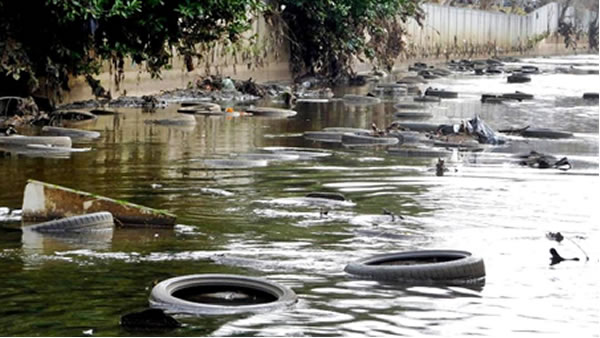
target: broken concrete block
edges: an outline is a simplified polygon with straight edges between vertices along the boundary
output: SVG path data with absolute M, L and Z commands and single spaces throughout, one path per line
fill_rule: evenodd
M 104 211 L 110 212 L 114 217 L 116 226 L 135 227 L 171 227 L 175 225 L 176 216 L 163 210 L 154 209 L 120 200 L 114 199 L 56 185 L 34 180 L 28 180 L 24 194 L 22 210 L 23 214 L 22 219 L 27 222 L 34 221 L 44 221 L 59 218 Z

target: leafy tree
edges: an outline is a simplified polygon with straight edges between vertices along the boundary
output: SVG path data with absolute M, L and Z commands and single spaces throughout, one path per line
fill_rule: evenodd
M 96 95 L 107 95 L 92 76 L 98 73 L 103 61 L 110 61 L 117 86 L 123 78 L 124 63 L 127 57 L 137 64 L 143 64 L 152 76 L 160 76 L 161 69 L 168 67 L 175 50 L 183 57 L 188 70 L 193 70 L 196 60 L 201 59 L 204 52 L 218 42 L 234 48 L 250 26 L 252 19 L 263 13 L 268 20 L 284 23 L 286 28 L 281 32 L 287 36 L 291 46 L 293 70 L 297 73 L 304 71 L 314 74 L 321 74 L 333 80 L 341 79 L 353 74 L 351 66 L 355 58 L 365 58 L 388 69 L 402 50 L 405 32 L 400 23 L 410 17 L 421 18 L 423 14 L 419 6 L 421 0 L 270 0 L 268 5 L 260 0 L 0 0 L 0 94 L 26 95 L 39 90 L 51 98 L 69 88 L 69 77 L 84 75 Z
M 375 63 L 389 69 L 403 47 L 402 37 L 404 32 L 398 23 L 412 17 L 421 20 L 423 13 L 419 6 L 421 0 L 340 0 L 336 1 L 286 0 L 276 0 L 277 7 L 266 15 L 272 20 L 280 18 L 285 24 L 290 44 L 293 69 L 294 73 L 320 74 L 334 81 L 343 79 L 353 74 L 351 66 L 355 57 L 362 58 L 363 56 Z M 371 37 L 371 44 L 366 34 L 368 32 Z
M 91 75 L 97 74 L 102 61 L 109 60 L 113 65 L 117 83 L 122 79 L 124 60 L 128 56 L 138 65 L 145 61 L 146 69 L 154 76 L 160 76 L 160 70 L 168 65 L 175 48 L 184 58 L 189 71 L 194 67 L 194 57 L 202 57 L 197 48 L 219 42 L 229 44 L 237 42 L 245 31 L 249 29 L 254 13 L 259 12 L 264 6 L 260 0 L 79 0 L 30 0 L 26 1 L 0 0 L 0 92 L 22 94 L 42 90 L 52 94 L 68 89 L 69 75 L 87 75 L 88 82 L 93 82 Z

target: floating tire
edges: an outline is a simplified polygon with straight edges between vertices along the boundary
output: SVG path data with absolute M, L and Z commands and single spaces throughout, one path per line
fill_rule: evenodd
M 434 89 L 428 88 L 425 92 L 424 96 L 432 96 L 440 98 L 455 98 L 459 97 L 457 92 L 449 91 L 441 89 Z
M 424 112 L 403 112 L 399 111 L 401 112 L 395 112 L 393 116 L 396 118 L 403 119 L 428 119 L 433 117 L 433 114 Z
M 508 77 L 507 80 L 508 83 L 524 83 L 532 81 L 530 80 L 532 79 L 528 76 L 523 74 L 513 74 Z
M 372 105 L 381 103 L 381 99 L 380 98 L 362 95 L 349 94 L 345 94 L 347 95 L 344 95 L 343 100 L 344 104 L 349 105 Z
M 198 274 L 178 277 L 165 280 L 156 285 L 152 290 L 149 300 L 151 307 L 162 309 L 169 313 L 180 313 L 196 315 L 214 315 L 267 312 L 278 310 L 291 306 L 298 301 L 296 294 L 289 288 L 266 279 L 225 274 Z
M 455 285 L 478 284 L 483 283 L 485 276 L 485 269 L 483 259 L 475 256 L 466 251 L 448 250 L 425 250 L 421 251 L 413 251 L 384 254 L 371 257 L 349 264 L 343 269 L 348 273 L 360 277 L 382 281 L 415 284 L 438 284 Z
M 501 98 L 503 98 L 521 101 L 524 100 L 530 100 L 534 99 L 534 95 L 517 91 L 513 93 L 506 93 L 501 95 Z
M 314 141 L 325 142 L 338 143 L 342 142 L 342 136 L 343 132 L 333 131 L 307 131 L 303 133 L 303 137 L 308 140 Z
M 436 103 L 441 102 L 441 101 L 440 97 L 424 95 L 425 96 L 417 96 L 413 97 L 413 101 L 416 102 L 427 102 Z
M 310 192 L 312 193 L 308 193 L 305 197 L 312 198 L 320 198 L 333 200 L 340 201 L 346 201 L 346 200 L 345 196 L 339 193 L 331 192 Z
M 277 117 L 284 117 L 284 118 L 296 116 L 297 112 L 293 110 L 276 108 L 268 107 L 256 107 L 254 108 L 247 108 L 245 111 L 251 113 L 256 116 Z
M 573 134 L 569 132 L 551 130 L 547 129 L 540 128 L 540 129 L 529 128 L 523 131 L 519 134 L 524 137 L 537 138 L 543 138 L 558 139 L 569 138 L 573 137 Z
M 182 115 L 171 118 L 160 119 L 152 120 L 146 120 L 147 123 L 155 124 L 159 125 L 168 126 L 192 126 L 197 124 L 196 119 L 193 115 Z
M 434 132 L 438 130 L 439 124 L 423 123 L 418 123 L 402 122 L 404 123 L 399 123 L 399 127 L 405 129 L 412 131 L 423 132 Z
M 282 154 L 286 154 L 295 155 L 299 156 L 299 159 L 306 160 L 328 157 L 334 155 L 329 151 L 321 149 L 310 148 L 294 147 L 265 147 L 260 149 L 271 153 Z
M 264 160 L 239 159 L 208 159 L 203 161 L 207 168 L 224 170 L 231 169 L 244 169 L 264 167 L 268 166 L 268 161 L 263 159 Z
M 408 157 L 442 158 L 446 158 L 451 156 L 452 152 L 447 151 L 443 150 L 439 150 L 424 148 L 403 148 L 400 147 L 396 148 L 388 148 L 388 154 L 397 156 Z
M 112 229 L 114 225 L 113 215 L 109 212 L 99 212 L 69 217 L 64 218 L 32 225 L 26 227 L 27 229 L 42 233 L 63 233 L 82 232 L 102 230 Z
M 343 133 L 341 139 L 342 144 L 349 146 L 357 146 L 394 145 L 399 143 L 400 139 L 397 137 L 383 137 L 366 135 L 347 133 Z
M 91 124 L 97 120 L 97 116 L 87 111 L 75 110 L 58 110 L 60 111 L 55 111 L 50 114 L 51 118 L 55 119 L 58 123 L 60 127 L 71 128 L 75 127 L 79 127 Z
M 87 140 L 99 138 L 102 135 L 98 132 L 94 131 L 90 131 L 78 129 L 57 127 L 47 126 L 42 127 L 42 132 L 44 135 L 55 136 L 67 136 L 75 140 L 83 139 L 87 139 Z
M 300 156 L 296 154 L 272 153 L 245 153 L 241 154 L 232 155 L 237 159 L 252 160 L 257 160 L 262 161 L 260 160 L 271 161 L 290 161 L 299 160 Z
M 70 137 L 64 136 L 30 136 L 15 135 L 11 136 L 0 136 L 0 145 L 25 146 L 33 144 L 53 146 L 54 147 L 59 147 L 70 148 L 72 145 L 72 141 Z
M 205 102 L 194 102 L 194 104 L 190 104 L 190 102 L 182 103 L 182 107 L 177 110 L 180 113 L 192 114 L 213 115 L 223 115 L 221 106 L 215 103 Z
M 426 109 L 426 106 L 422 104 L 410 103 L 400 103 L 394 105 L 394 108 L 400 110 L 421 110 Z
M 90 110 L 90 114 L 91 113 L 98 116 L 109 115 L 115 115 L 120 113 L 116 111 L 108 109 L 100 108 L 96 108 L 98 109 L 94 109 Z
M 330 132 L 347 133 L 364 134 L 368 134 L 372 133 L 372 131 L 367 129 L 360 128 L 340 127 L 327 127 L 322 130 L 325 131 Z

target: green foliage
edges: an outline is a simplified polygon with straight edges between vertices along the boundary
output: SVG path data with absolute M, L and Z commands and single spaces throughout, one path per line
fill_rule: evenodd
M 237 59 L 260 61 L 269 48 L 252 37 L 242 38 L 257 14 L 263 11 L 267 20 L 285 23 L 283 32 L 290 44 L 295 72 L 319 73 L 334 81 L 352 74 L 351 66 L 355 58 L 365 58 L 388 69 L 403 48 L 402 38 L 405 33 L 400 23 L 410 17 L 421 18 L 420 0 L 272 0 L 269 7 L 261 0 L 0 0 L 0 93 L 22 95 L 42 90 L 50 96 L 68 90 L 69 76 L 84 75 L 88 82 L 97 84 L 91 76 L 98 73 L 103 61 L 109 61 L 117 84 L 123 80 L 125 58 L 129 58 L 136 64 L 143 64 L 152 76 L 159 77 L 161 69 L 169 68 L 174 51 L 183 56 L 187 69 L 191 71 L 206 52 L 219 43 L 223 50 Z
M 403 47 L 402 37 L 405 32 L 399 24 L 411 17 L 416 18 L 419 22 L 423 15 L 420 5 L 420 0 L 350 0 L 328 1 L 293 0 L 278 0 L 275 7 L 268 13 L 267 18 L 279 17 L 285 22 L 290 42 L 293 70 L 297 74 L 305 72 L 312 74 L 320 74 L 334 81 L 353 75 L 351 66 L 356 56 L 360 60 L 363 56 L 376 64 L 389 68 Z
M 68 88 L 68 75 L 89 75 L 98 74 L 102 60 L 109 60 L 115 69 L 116 80 L 122 79 L 124 58 L 129 57 L 137 64 L 144 62 L 148 71 L 154 76 L 160 76 L 160 69 L 167 68 L 175 48 L 184 57 L 190 70 L 194 67 L 193 58 L 202 56 L 197 50 L 204 45 L 219 42 L 228 44 L 235 43 L 250 26 L 253 15 L 264 7 L 260 0 L 34 0 L 26 1 L 0 0 L 0 83 L 0 91 L 8 92 L 13 87 L 4 80 L 18 81 L 24 91 L 32 92 L 39 89 L 45 89 L 52 94 Z

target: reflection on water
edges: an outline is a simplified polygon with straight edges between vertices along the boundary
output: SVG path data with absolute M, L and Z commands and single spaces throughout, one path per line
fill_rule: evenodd
M 97 335 L 136 335 L 118 328 L 119 316 L 147 306 L 149 291 L 155 282 L 178 275 L 200 273 L 235 273 L 265 277 L 293 288 L 301 300 L 295 307 L 278 313 L 214 318 L 178 318 L 187 325 L 168 335 L 262 336 L 305 335 L 362 335 L 457 336 L 470 335 L 493 336 L 598 336 L 597 275 L 600 254 L 598 220 L 598 103 L 581 100 L 583 92 L 598 91 L 598 75 L 545 74 L 534 75 L 531 84 L 506 84 L 506 75 L 476 76 L 458 75 L 433 81 L 429 86 L 459 91 L 459 98 L 425 105 L 433 123 L 455 123 L 478 115 L 494 129 L 531 125 L 568 131 L 575 137 L 561 140 L 528 139 L 511 135 L 506 146 L 486 146 L 482 152 L 465 153 L 454 150 L 446 162 L 450 170 L 442 177 L 435 176 L 435 158 L 406 157 L 387 153 L 385 147 L 353 149 L 302 139 L 302 132 L 330 127 L 370 128 L 372 122 L 381 127 L 393 122 L 394 105 L 406 97 L 391 97 L 374 106 L 351 106 L 338 99 L 327 103 L 298 103 L 294 118 L 198 116 L 196 126 L 175 127 L 144 123 L 176 116 L 176 104 L 153 113 L 124 109 L 114 116 L 100 116 L 92 129 L 102 132 L 99 140 L 74 146 L 93 148 L 87 152 L 70 154 L 65 158 L 0 156 L 2 183 L 0 206 L 19 210 L 26 179 L 33 178 L 168 210 L 179 216 L 175 229 L 115 229 L 110 235 L 74 240 L 16 231 L 14 221 L 0 228 L 0 295 L 5 302 L 0 314 L 6 324 L 0 328 L 1 335 L 80 335 L 91 327 Z M 466 250 L 484 258 L 487 275 L 485 288 L 397 286 L 352 278 L 342 271 L 348 262 L 385 252 L 436 248 Z M 575 168 L 566 172 L 518 167 L 511 155 L 533 150 L 568 157 Z M 544 237 L 548 231 L 559 231 L 583 247 L 590 259 L 548 266 L 552 246 L 564 257 L 585 257 L 571 241 L 551 242 Z M 534 101 L 482 104 L 479 100 L 482 93 L 500 94 L 517 90 L 536 95 Z M 548 70 L 565 64 L 598 65 L 598 57 L 526 60 Z M 348 201 L 317 203 L 303 197 L 316 190 L 343 193 Z M 265 165 L 230 167 L 205 165 L 206 161 L 259 161 Z M 334 88 L 337 97 L 346 93 L 365 94 L 374 88 Z M 14 214 L 4 207 L 1 217 Z M 274 161 L 272 154 L 285 156 Z

